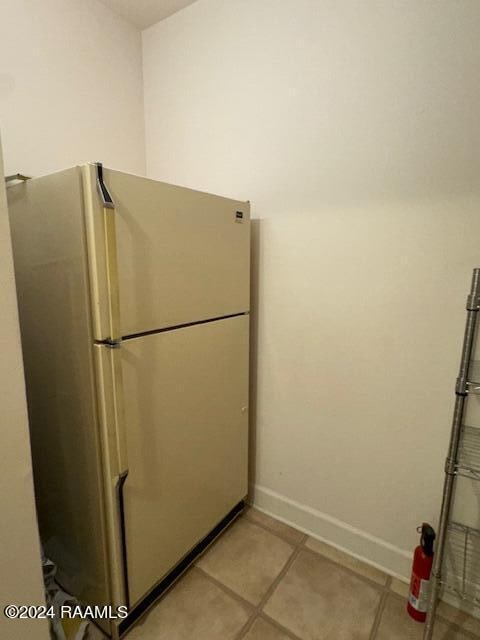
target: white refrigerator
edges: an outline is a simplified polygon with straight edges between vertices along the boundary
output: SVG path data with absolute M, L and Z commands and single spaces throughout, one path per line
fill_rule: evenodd
M 131 612 L 128 619 L 99 622 L 113 638 L 123 634 L 211 540 L 241 511 L 247 490 L 250 236 L 249 204 L 111 170 L 98 163 L 75 167 L 7 188 L 25 368 L 37 505 L 42 542 L 47 555 L 57 563 L 59 583 L 86 605 L 128 605 Z

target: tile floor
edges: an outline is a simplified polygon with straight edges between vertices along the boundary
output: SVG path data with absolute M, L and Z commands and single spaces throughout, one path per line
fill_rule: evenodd
M 407 585 L 253 509 L 248 509 L 215 543 L 182 578 L 176 585 L 128 634 L 127 640 L 404 640 L 422 640 L 423 625 L 412 621 L 404 610 Z M 464 640 L 480 638 L 480 622 L 442 603 L 435 631 L 435 640 Z

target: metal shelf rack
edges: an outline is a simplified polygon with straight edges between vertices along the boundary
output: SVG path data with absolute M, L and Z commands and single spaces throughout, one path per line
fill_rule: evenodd
M 459 598 L 476 606 L 480 606 L 480 530 L 452 521 L 448 526 L 445 552 L 441 578 L 439 582 L 442 588 Z
M 480 480 L 480 428 L 463 425 L 461 431 L 456 466 L 457 474 L 475 480 Z
M 455 388 L 455 403 L 449 447 L 445 467 L 445 479 L 433 569 L 431 581 L 432 585 L 423 640 L 432 640 L 439 594 L 442 588 L 454 594 L 461 599 L 480 607 L 480 531 L 452 520 L 451 514 L 456 476 L 463 476 L 475 480 L 480 480 L 480 428 L 464 425 L 464 415 L 468 394 L 480 395 L 480 361 L 472 360 L 473 348 L 480 305 L 480 269 L 476 268 L 473 272 L 470 292 L 466 302 L 467 316 L 461 358 L 460 369 Z

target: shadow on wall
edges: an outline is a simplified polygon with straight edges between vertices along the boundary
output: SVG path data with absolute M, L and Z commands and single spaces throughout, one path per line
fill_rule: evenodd
M 251 219 L 251 292 L 250 315 L 250 388 L 249 411 L 249 499 L 252 500 L 253 496 L 253 491 L 256 481 L 256 444 L 257 422 L 257 384 L 258 332 L 258 309 L 259 287 L 259 261 L 261 241 L 261 219 Z

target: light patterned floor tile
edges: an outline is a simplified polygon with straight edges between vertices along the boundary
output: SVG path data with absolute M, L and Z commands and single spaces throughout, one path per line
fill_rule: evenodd
M 278 520 L 263 513 L 253 507 L 248 507 L 245 513 L 245 517 L 250 520 L 263 526 L 267 527 L 293 544 L 296 545 L 302 542 L 305 536 L 302 532 L 290 526 L 283 523 Z
M 364 576 L 381 585 L 385 585 L 387 579 L 387 575 L 379 570 L 357 559 L 352 556 L 316 539 L 309 537 L 306 542 L 306 547 L 354 571 L 359 574 Z
M 332 563 L 320 556 L 303 550 L 292 565 L 265 606 L 265 613 L 304 640 L 368 640 L 381 596 L 381 589 L 370 585 L 338 565 Z
M 381 619 L 376 638 L 376 640 L 423 640 L 424 624 L 417 622 L 410 617 L 406 610 L 406 603 L 404 599 L 389 594 Z M 449 627 L 439 619 L 435 624 L 434 633 L 434 640 L 468 640 L 464 634 Z
M 241 519 L 229 528 L 200 560 L 197 565 L 207 573 L 227 586 L 253 604 L 258 604 L 273 582 L 285 565 L 292 553 L 294 548 L 290 545 L 271 533 L 245 519 Z
M 463 630 L 468 631 L 480 638 L 480 620 L 444 602 L 439 602 L 437 610 L 437 614 L 445 618 L 448 622 L 453 623 L 460 627 Z
M 198 570 L 194 568 L 154 607 L 150 613 L 127 634 L 126 640 L 233 640 L 246 622 L 251 612 L 247 607 L 227 594 L 219 587 L 213 583 Z
M 257 618 L 251 628 L 245 636 L 243 640 L 290 640 L 291 636 L 285 633 L 269 622 L 261 618 Z
M 480 638 L 480 620 L 446 603 L 441 601 L 438 606 L 437 610 L 437 614 L 449 622 L 454 624 L 461 628 L 461 629 L 472 633 Z M 408 584 L 397 579 L 393 578 L 390 586 L 390 590 L 403 598 L 405 603 L 408 597 L 409 589 Z
M 90 626 L 88 629 L 88 640 L 108 640 L 107 636 L 103 634 L 103 633 L 95 624 L 91 623 L 90 622 Z

